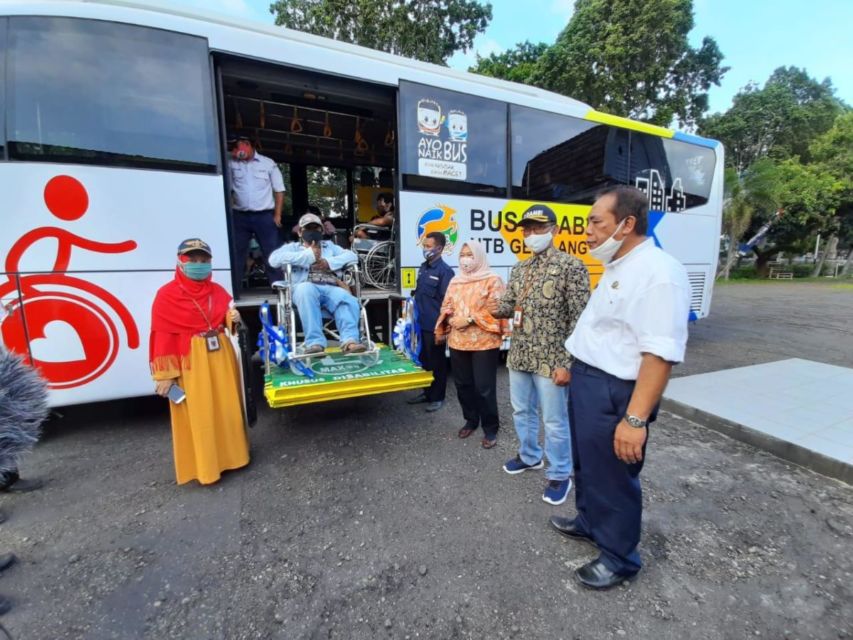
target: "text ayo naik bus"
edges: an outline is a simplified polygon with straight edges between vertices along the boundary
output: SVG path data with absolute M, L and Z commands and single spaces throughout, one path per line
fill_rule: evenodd
M 252 268 L 233 258 L 226 139 L 246 134 L 284 169 L 288 190 L 284 236 L 310 202 L 320 202 L 346 244 L 353 225 L 369 218 L 376 193 L 390 191 L 396 196 L 398 216 L 391 240 L 361 266 L 373 275 L 365 281 L 364 301 L 373 301 L 376 336 L 391 343 L 391 306 L 412 289 L 421 258 L 420 241 L 427 232 L 441 231 L 449 238 L 445 259 L 455 267 L 461 242 L 472 237 L 484 242 L 491 264 L 505 277 L 514 263 L 527 256 L 516 221 L 530 203 L 547 202 L 560 216 L 559 246 L 584 260 L 595 280 L 603 268 L 588 255 L 582 229 L 595 192 L 617 182 L 640 186 L 650 197 L 650 232 L 658 243 L 686 265 L 692 288 L 692 316 L 708 314 L 720 231 L 723 151 L 716 142 L 600 113 L 577 101 L 534 88 L 431 65 L 285 29 L 139 4 L 134 2 L 0 2 L 0 116 L 5 124 L 0 141 L 0 259 L 0 334 L 5 345 L 31 359 L 49 381 L 53 406 L 151 394 L 147 348 L 152 296 L 173 273 L 177 243 L 200 235 L 213 247 L 215 279 L 237 294 L 245 313 L 274 294 L 252 278 Z M 381 386 L 365 381 L 345 393 L 305 396 L 300 402 L 404 388 L 405 384 Z M 311 386 L 306 378 L 293 388 Z

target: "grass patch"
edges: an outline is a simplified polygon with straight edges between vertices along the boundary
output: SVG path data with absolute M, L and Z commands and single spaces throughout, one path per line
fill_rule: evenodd
M 720 279 L 715 281 L 715 286 L 759 285 L 792 284 L 792 283 L 805 284 L 823 284 L 839 290 L 848 290 L 853 291 L 853 283 L 849 278 L 841 279 L 833 279 L 825 277 L 811 278 L 813 277 L 803 277 L 790 280 L 771 279 L 765 278 L 739 278 L 727 280 Z

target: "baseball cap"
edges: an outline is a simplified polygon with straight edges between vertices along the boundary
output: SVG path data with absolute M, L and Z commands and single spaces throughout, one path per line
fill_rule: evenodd
M 530 207 L 523 213 L 522 218 L 519 224 L 522 225 L 529 222 L 557 224 L 556 215 L 550 207 L 540 204 L 535 204 Z
M 311 213 L 307 213 L 300 217 L 298 224 L 299 228 L 303 228 L 308 225 L 313 224 L 317 225 L 322 226 L 322 221 L 320 217 Z
M 212 258 L 212 251 L 209 245 L 199 238 L 191 238 L 182 241 L 178 247 L 177 254 L 180 255 L 184 255 L 193 251 L 200 251 L 205 253 Z

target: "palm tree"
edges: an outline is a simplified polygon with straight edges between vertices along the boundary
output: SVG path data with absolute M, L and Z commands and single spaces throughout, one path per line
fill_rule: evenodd
M 751 224 L 754 214 L 759 211 L 777 208 L 779 203 L 779 174 L 776 166 L 771 160 L 759 160 L 740 174 L 733 168 L 726 169 L 724 176 L 723 231 L 729 238 L 727 258 L 718 271 L 717 278 L 729 279 L 730 271 L 737 259 L 740 240 Z

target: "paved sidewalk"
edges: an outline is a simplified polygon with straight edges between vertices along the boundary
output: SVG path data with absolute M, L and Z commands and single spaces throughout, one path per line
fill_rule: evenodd
M 672 379 L 665 393 L 665 406 L 669 409 L 796 463 L 853 484 L 853 369 L 795 358 L 780 361 Z

